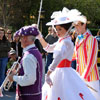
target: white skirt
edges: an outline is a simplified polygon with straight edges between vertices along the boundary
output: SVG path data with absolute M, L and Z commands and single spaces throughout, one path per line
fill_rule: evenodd
M 85 83 L 83 82 L 78 74 L 74 69 L 70 67 L 65 67 L 67 68 L 63 67 L 65 68 L 56 68 L 54 72 L 52 72 L 50 76 L 53 83 L 53 87 L 52 85 L 51 87 L 45 82 L 42 88 L 42 100 L 96 100 L 95 98 L 87 87 Z
M 91 82 L 86 82 L 86 81 L 84 82 L 90 86 L 89 88 L 91 92 L 94 96 L 96 99 L 96 100 L 100 100 L 100 91 L 99 80 Z M 92 87 L 92 88 L 91 89 L 91 87 Z

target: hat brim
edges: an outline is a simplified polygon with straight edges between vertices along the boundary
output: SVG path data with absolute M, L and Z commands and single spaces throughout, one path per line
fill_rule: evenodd
M 46 26 L 59 25 L 71 23 L 74 21 L 72 20 L 60 21 L 55 20 L 47 23 L 46 22 Z

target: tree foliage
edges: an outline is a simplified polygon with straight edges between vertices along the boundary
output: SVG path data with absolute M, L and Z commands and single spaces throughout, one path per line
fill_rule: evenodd
M 39 9 L 36 9 L 40 6 L 38 6 L 39 2 L 38 1 L 40 0 L 0 0 L 0 16 L 1 14 L 0 19 L 1 24 L 0 22 L 0 24 L 5 27 L 10 26 L 11 26 L 16 29 L 17 27 L 17 29 L 26 24 L 30 24 L 31 23 L 31 19 L 30 17 L 31 15 L 35 15 L 37 14 L 37 10 Z
M 40 5 L 40 1 L 42 0 L 0 0 L 0 26 L 2 26 L 6 27 L 10 26 L 14 29 L 18 29 L 23 26 L 26 25 L 32 24 L 33 23 L 37 23 L 39 10 Z M 41 25 L 43 29 L 45 32 L 46 27 L 45 25 L 49 20 L 50 22 L 50 17 L 52 13 L 52 12 L 60 10 L 64 7 L 66 7 L 70 9 L 75 9 L 75 8 L 82 12 L 83 15 L 87 16 L 87 19 L 92 23 L 88 26 L 94 28 L 98 28 L 100 25 L 100 0 L 43 0 L 42 11 L 42 16 L 40 22 L 40 27 Z

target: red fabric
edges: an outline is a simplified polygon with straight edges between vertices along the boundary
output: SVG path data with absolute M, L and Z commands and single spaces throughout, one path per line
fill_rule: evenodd
M 58 99 L 59 100 L 61 100 L 59 96 Z
M 63 59 L 58 65 L 57 67 L 60 68 L 67 67 L 71 67 L 71 61 L 70 61 L 67 59 Z
M 45 100 L 47 100 L 48 97 L 47 94 Z
M 79 93 L 79 95 L 82 99 L 83 100 L 84 100 L 83 96 L 85 96 L 81 93 Z

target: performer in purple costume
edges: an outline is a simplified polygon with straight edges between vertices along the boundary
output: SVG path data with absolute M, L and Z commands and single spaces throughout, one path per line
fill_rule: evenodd
M 21 41 L 21 45 L 23 48 L 23 55 L 20 63 L 21 65 L 21 67 L 19 71 L 19 76 L 13 74 L 15 74 L 13 71 L 12 75 L 9 76 L 10 81 L 14 81 L 17 82 L 18 85 L 16 91 L 16 100 L 41 100 L 41 96 L 42 92 L 41 94 L 42 80 L 42 57 L 40 53 L 36 47 L 34 43 L 35 37 L 36 36 L 39 34 L 36 28 L 31 26 L 25 26 L 20 29 L 20 30 L 16 32 L 14 36 L 20 36 Z

